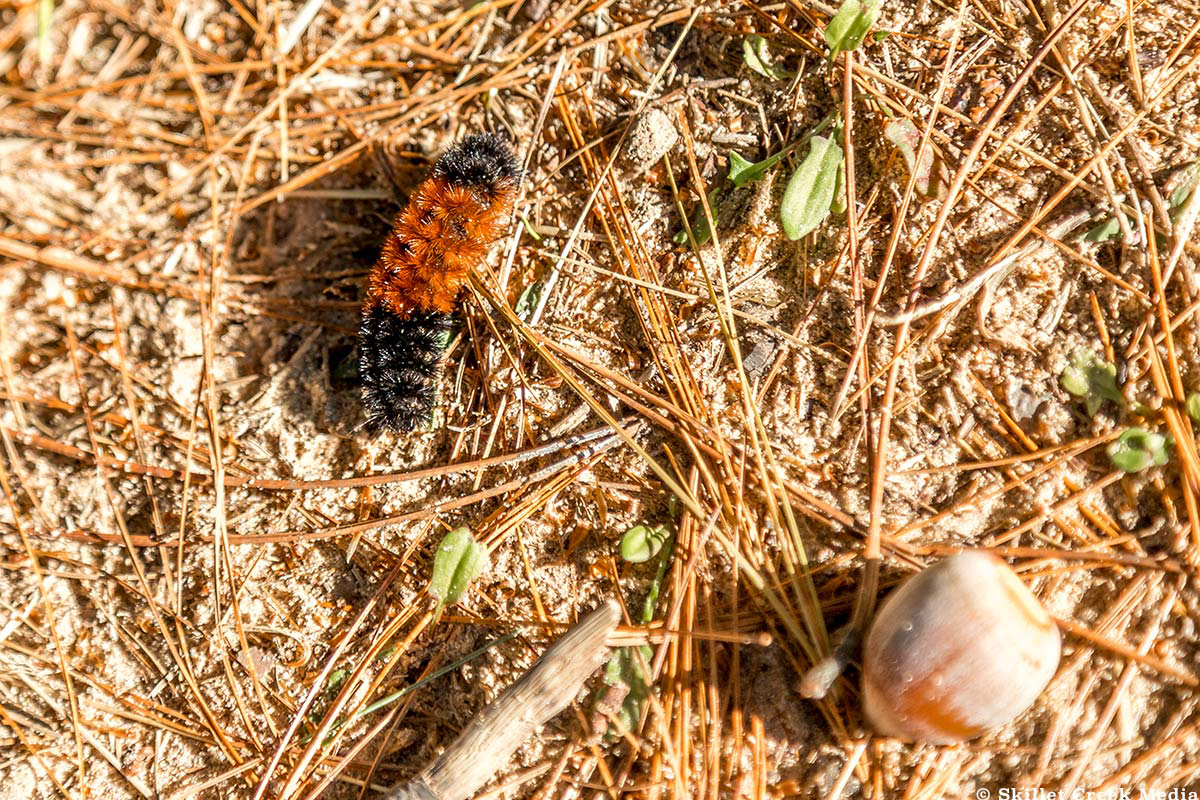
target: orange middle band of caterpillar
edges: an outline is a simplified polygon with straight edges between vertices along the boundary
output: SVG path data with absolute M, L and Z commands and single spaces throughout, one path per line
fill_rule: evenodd
M 360 365 L 368 428 L 408 431 L 428 420 L 436 397 L 436 381 L 461 290 L 471 271 L 482 262 L 492 241 L 502 233 L 513 207 L 521 170 L 504 139 L 494 134 L 470 135 L 437 160 L 429 177 L 415 191 L 406 207 L 396 217 L 378 259 L 370 273 L 359 333 Z

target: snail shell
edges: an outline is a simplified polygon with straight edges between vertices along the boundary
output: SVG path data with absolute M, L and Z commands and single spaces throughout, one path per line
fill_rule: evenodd
M 1030 706 L 1054 676 L 1062 649 L 1058 627 L 1038 600 L 1005 563 L 987 552 L 975 551 L 952 555 L 906 580 L 886 599 L 871 626 L 864 643 L 862 693 L 867 721 L 882 735 L 930 743 L 946 743 L 972 738 L 1008 722 Z

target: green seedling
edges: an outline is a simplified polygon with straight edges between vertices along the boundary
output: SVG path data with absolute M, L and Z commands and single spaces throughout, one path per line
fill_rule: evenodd
M 830 21 L 824 33 L 824 37 L 830 48 L 829 60 L 832 62 L 840 52 L 858 49 L 869 30 L 878 18 L 881 6 L 881 0 L 844 0 L 838 11 Z
M 1129 428 L 1122 433 L 1119 438 L 1107 447 L 1106 451 L 1113 465 L 1124 472 L 1131 473 L 1139 472 L 1151 466 L 1162 466 L 1168 462 L 1167 450 L 1170 440 L 1166 436 L 1139 428 Z
M 1186 412 L 1193 421 L 1200 423 L 1200 393 L 1192 391 L 1188 394 L 1185 400 L 1185 408 Z
M 470 584 L 487 566 L 488 554 L 486 548 L 474 540 L 468 528 L 462 527 L 452 531 L 444 537 L 435 556 L 432 577 L 428 592 L 437 599 L 439 611 L 449 605 L 459 602 L 465 594 Z
M 542 241 L 542 237 L 534 228 L 532 224 L 524 214 L 519 215 L 523 225 L 523 226 L 527 232 L 534 240 L 539 242 Z
M 642 645 L 635 647 L 623 647 L 618 649 L 605 666 L 603 681 L 606 687 L 605 694 L 614 689 L 614 694 L 624 694 L 620 706 L 610 710 L 617 721 L 616 730 L 609 728 L 608 739 L 615 739 L 620 732 L 636 729 L 650 691 L 650 682 L 647 672 L 652 653 L 649 646 Z
M 845 212 L 847 208 L 847 196 L 845 182 L 845 159 L 838 166 L 835 182 L 834 195 L 830 207 L 830 211 L 835 214 L 841 214 Z
M 698 204 L 694 212 L 691 228 L 691 232 L 697 247 L 702 246 L 712 238 L 712 228 L 709 223 L 709 219 L 704 210 L 703 204 Z M 717 209 L 716 202 L 719 196 L 719 188 L 714 187 L 707 194 L 708 203 L 714 224 L 717 219 Z M 673 236 L 673 241 L 678 244 L 686 244 L 688 240 L 688 231 L 685 227 Z
M 774 154 L 759 162 L 752 162 L 735 152 L 731 152 L 729 156 L 729 169 L 727 175 L 728 180 L 738 188 L 761 179 L 766 173 L 770 169 L 795 149 L 806 142 L 809 137 L 819 134 L 837 119 L 836 114 L 831 113 L 818 123 L 808 135 L 790 144 Z
M 1116 216 L 1107 216 L 1099 223 L 1084 233 L 1081 238 L 1084 241 L 1095 243 L 1103 243 L 1121 234 L 1120 222 Z
M 524 321 L 528 322 L 529 317 L 538 306 L 543 288 L 543 283 L 540 281 L 535 281 L 523 290 L 514 307 L 514 311 L 517 316 Z
M 1177 222 L 1185 205 L 1200 182 L 1200 162 L 1194 162 L 1175 171 L 1167 180 L 1166 187 L 1168 194 L 1168 206 L 1173 223 Z
M 604 675 L 604 686 L 595 699 L 593 718 L 603 720 L 604 713 L 611 713 L 617 720 L 617 726 L 610 725 L 607 735 L 609 739 L 616 738 L 622 731 L 635 729 L 642 715 L 643 709 L 651 690 L 651 676 L 649 672 L 652 651 L 647 645 L 619 648 L 606 664 Z M 641 617 L 643 624 L 649 624 L 653 619 L 662 583 L 673 553 L 674 535 L 666 526 L 651 526 L 639 525 L 627 532 L 622 540 L 622 557 L 630 561 L 625 552 L 626 540 L 632 539 L 651 543 L 664 535 L 654 552 L 659 558 L 656 574 L 643 605 Z M 631 537 L 640 528 L 645 530 Z
M 764 176 L 766 171 L 783 157 L 784 151 L 780 152 L 760 162 L 751 162 L 735 152 L 731 152 L 729 158 L 729 169 L 727 177 L 737 188 L 755 181 Z
M 630 528 L 622 537 L 620 548 L 622 559 L 629 563 L 645 563 L 658 554 L 671 535 L 669 529 L 663 525 L 650 526 L 642 524 Z
M 781 220 L 784 231 L 790 240 L 796 240 L 815 230 L 829 214 L 835 199 L 839 171 L 844 165 L 844 152 L 832 138 L 815 136 L 811 139 L 809 153 L 791 178 L 785 190 L 781 206 Z
M 750 162 L 736 152 L 731 152 L 729 159 L 729 170 L 726 177 L 738 188 L 761 179 L 766 173 L 771 168 L 786 156 L 796 145 L 792 145 L 759 162 Z
M 903 158 L 910 174 L 915 174 L 915 189 L 923 196 L 930 199 L 935 199 L 943 195 L 948 185 L 944 165 L 936 156 L 932 145 L 927 145 L 919 164 L 917 162 L 917 152 L 920 147 L 921 133 L 913 122 L 906 118 L 896 118 L 887 123 L 884 130 L 885 137 L 896 146 Z
M 338 668 L 331 672 L 327 680 L 327 691 L 332 694 L 338 690 L 350 674 L 349 670 L 342 668 Z
M 1178 223 L 1185 205 L 1200 182 L 1200 162 L 1193 162 L 1173 172 L 1166 182 L 1164 188 L 1167 199 L 1168 213 L 1173 223 Z M 1094 243 L 1102 243 L 1121 235 L 1120 223 L 1115 215 L 1106 215 L 1102 220 L 1080 237 L 1081 240 Z M 1126 216 L 1131 226 L 1134 221 Z
M 755 72 L 771 80 L 780 80 L 788 77 L 789 73 L 772 65 L 772 61 L 768 48 L 767 40 L 759 35 L 750 35 L 743 40 L 743 55 L 746 65 Z
M 1075 396 L 1084 398 L 1089 416 L 1094 416 L 1104 400 L 1109 400 L 1121 406 L 1127 403 L 1116 383 L 1116 369 L 1114 365 L 1101 359 L 1088 349 L 1080 348 L 1073 352 L 1070 358 L 1070 362 L 1060 375 L 1060 382 L 1064 389 Z

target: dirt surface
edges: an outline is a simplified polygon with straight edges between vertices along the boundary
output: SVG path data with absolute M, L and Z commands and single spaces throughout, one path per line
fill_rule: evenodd
M 1198 193 L 1176 192 L 1200 153 L 1199 6 L 1190 0 L 1140 4 L 888 3 L 861 49 L 828 62 L 826 5 L 485 2 L 475 5 L 343 2 L 125 4 L 71 1 L 0 6 L 0 433 L 0 798 L 368 797 L 419 770 L 568 623 L 609 595 L 629 611 L 620 644 L 650 644 L 651 697 L 633 731 L 595 740 L 585 722 L 606 725 L 589 693 L 519 752 L 488 797 L 963 797 L 1007 787 L 1164 789 L 1197 786 L 1196 618 L 1200 468 L 1184 400 L 1200 383 L 1195 320 Z M 1005 727 L 966 745 L 935 747 L 869 737 L 861 716 L 856 659 L 825 701 L 802 699 L 798 680 L 851 615 L 868 552 L 881 547 L 881 590 L 955 547 L 995 548 L 1063 623 L 1061 669 L 1033 708 Z M 408 436 L 363 430 L 354 341 L 366 276 L 392 217 L 441 152 L 478 130 L 505 132 L 526 169 L 516 216 L 462 300 L 431 425 Z M 849 208 L 794 243 L 781 230 L 780 200 L 817 130 L 854 150 Z M 438 614 L 427 590 L 438 542 L 461 525 L 489 548 L 489 564 L 461 602 Z M 1123 402 L 1105 398 L 1093 415 L 1059 378 L 1081 349 L 1115 365 Z M 1166 464 L 1124 474 L 1105 449 L 1131 426 L 1173 435 Z M 906 118 L 936 156 L 932 197 L 914 191 L 888 124 Z M 665 525 L 675 544 L 644 564 L 621 559 L 621 535 L 636 524 Z M 795 145 L 762 179 L 737 189 L 726 177 L 733 152 L 755 162 Z M 676 234 L 703 218 L 707 191 L 717 236 L 697 248 Z M 775 76 L 750 69 L 743 43 L 763 35 Z M 1112 216 L 1120 202 L 1125 226 L 1101 242 L 1080 237 Z M 641 615 L 661 560 L 665 568 L 650 625 Z

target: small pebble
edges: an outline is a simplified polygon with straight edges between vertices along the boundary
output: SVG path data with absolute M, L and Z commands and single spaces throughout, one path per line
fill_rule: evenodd
M 678 143 L 679 135 L 670 117 L 661 109 L 653 108 L 646 111 L 635 121 L 631 130 L 625 152 L 630 164 L 638 174 L 643 173 L 670 151 Z

